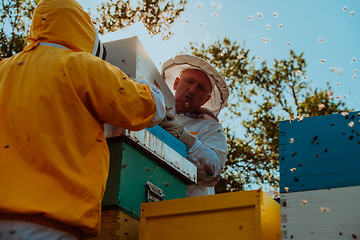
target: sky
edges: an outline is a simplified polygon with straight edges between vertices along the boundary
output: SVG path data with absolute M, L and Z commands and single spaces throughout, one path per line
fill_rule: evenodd
M 219 0 L 215 1 L 207 0 L 188 0 L 185 10 L 175 22 L 171 29 L 174 34 L 169 40 L 163 41 L 160 36 L 149 37 L 140 23 L 131 28 L 102 36 L 103 41 L 115 40 L 131 35 L 138 35 L 147 52 L 157 67 L 161 70 L 161 63 L 182 52 L 190 53 L 184 49 L 190 49 L 190 42 L 199 44 L 203 43 L 207 46 L 226 37 L 242 45 L 245 41 L 245 49 L 250 49 L 250 57 L 259 55 L 258 67 L 265 59 L 269 68 L 274 62 L 273 60 L 289 59 L 290 48 L 298 55 L 302 53 L 307 65 L 305 69 L 306 80 L 312 83 L 309 85 L 313 88 L 325 89 L 328 81 L 333 91 L 335 102 L 342 100 L 349 109 L 360 110 L 360 96 L 357 92 L 360 88 L 360 0 L 318 0 L 312 1 L 308 0 L 296 1 L 274 0 Z M 96 0 L 79 0 L 85 9 L 92 8 L 92 13 L 96 13 L 96 7 L 101 2 Z M 259 185 L 253 184 L 251 189 L 256 189 Z
M 357 91 L 360 87 L 360 24 L 360 0 L 320 0 L 312 1 L 308 0 L 298 1 L 270 0 L 228 0 L 208 1 L 188 0 L 185 10 L 176 21 L 171 30 L 175 33 L 169 40 L 163 41 L 160 36 L 149 38 L 142 27 L 132 27 L 131 34 L 138 35 L 148 54 L 159 69 L 166 60 L 182 52 L 187 53 L 186 49 L 190 49 L 189 42 L 198 43 L 203 43 L 207 46 L 225 37 L 242 45 L 245 40 L 245 48 L 250 49 L 250 56 L 260 56 L 258 67 L 262 61 L 267 60 L 268 66 L 273 64 L 273 59 L 289 59 L 290 48 L 298 55 L 303 52 L 307 64 L 305 76 L 307 81 L 311 81 L 312 88 L 325 89 L 328 81 L 334 92 L 334 98 L 345 102 L 347 107 L 356 110 L 360 110 L 360 96 Z M 78 2 L 86 9 L 91 8 L 92 13 L 96 13 L 96 7 L 102 2 L 97 0 L 79 0 Z M 101 38 L 105 41 L 114 40 L 123 37 L 126 30 L 119 30 L 118 32 L 106 35 Z

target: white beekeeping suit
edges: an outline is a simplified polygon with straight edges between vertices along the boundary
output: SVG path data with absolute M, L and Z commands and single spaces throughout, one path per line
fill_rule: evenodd
M 193 69 L 200 70 L 208 76 L 212 86 L 211 99 L 199 109 L 199 114 L 183 113 L 176 114 L 176 117 L 167 115 L 171 120 L 170 126 L 175 126 L 172 130 L 169 126 L 167 130 L 187 145 L 188 160 L 198 167 L 198 185 L 189 185 L 187 188 L 187 197 L 192 197 L 197 196 L 215 194 L 214 187 L 220 178 L 220 174 L 225 164 L 227 155 L 227 147 L 226 136 L 222 127 L 217 118 L 220 111 L 226 104 L 229 93 L 226 83 L 220 74 L 209 64 L 197 57 L 189 55 L 180 55 L 165 62 L 162 68 L 162 75 L 165 81 L 168 85 L 175 95 L 175 91 L 173 88 L 174 82 L 181 72 L 187 69 Z M 165 122 L 165 130 L 167 126 Z M 159 125 L 164 126 L 164 123 Z

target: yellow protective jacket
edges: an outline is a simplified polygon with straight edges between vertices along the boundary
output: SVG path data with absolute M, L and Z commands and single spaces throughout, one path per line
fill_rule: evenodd
M 42 0 L 35 10 L 28 44 L 22 52 L 0 62 L 0 219 L 21 219 L 65 230 L 75 234 L 79 237 L 93 237 L 98 234 L 100 227 L 101 205 L 109 169 L 109 154 L 104 133 L 104 122 L 132 130 L 140 130 L 146 127 L 154 116 L 155 106 L 149 86 L 135 83 L 116 67 L 91 54 L 100 52 L 95 29 L 89 16 L 75 0 Z M 58 44 L 62 48 L 38 44 L 41 42 Z

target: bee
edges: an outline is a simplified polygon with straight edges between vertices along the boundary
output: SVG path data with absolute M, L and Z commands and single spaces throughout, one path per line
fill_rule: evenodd
M 195 5 L 195 7 L 199 8 L 203 7 L 204 3 L 200 2 L 196 2 Z
M 320 112 L 323 108 L 325 108 L 325 105 L 323 104 L 319 104 L 318 107 Z
M 330 209 L 329 209 L 325 207 L 320 207 L 320 210 L 323 212 L 330 212 Z
M 214 18 L 218 17 L 218 13 L 216 12 L 212 12 L 211 14 Z

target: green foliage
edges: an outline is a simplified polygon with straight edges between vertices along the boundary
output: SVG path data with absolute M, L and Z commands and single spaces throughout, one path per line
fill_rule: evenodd
M 306 64 L 302 54 L 297 55 L 291 50 L 288 59 L 274 60 L 274 65 L 270 68 L 264 60 L 259 68 L 255 68 L 255 58 L 249 56 L 249 50 L 235 42 L 226 38 L 221 41 L 219 40 L 207 47 L 190 43 L 191 53 L 197 56 L 203 58 L 216 67 L 226 80 L 230 90 L 229 106 L 224 110 L 226 112 L 224 121 L 227 138 L 228 150 L 227 162 L 220 181 L 215 187 L 217 192 L 238 191 L 255 184 L 268 188 L 277 188 L 279 184 L 278 122 L 285 119 L 291 119 L 337 113 L 349 110 L 344 107 L 344 103 L 339 101 L 335 104 L 329 85 L 326 90 L 311 90 L 310 82 L 306 80 L 305 70 Z M 244 137 L 240 137 L 233 127 L 227 126 L 227 119 L 241 119 L 242 130 L 246 132 Z
M 186 0 L 155 0 L 144 0 L 139 2 L 135 5 L 131 4 L 131 0 L 119 1 L 110 0 L 103 3 L 97 9 L 98 15 L 92 17 L 95 25 L 97 25 L 100 34 L 107 32 L 111 32 L 129 26 L 138 21 L 142 21 L 147 29 L 152 35 L 161 34 L 164 40 L 169 38 L 172 34 L 170 28 L 174 22 L 184 10 L 187 3 Z M 11 56 L 21 51 L 26 46 L 26 39 L 29 35 L 31 19 L 36 6 L 41 0 L 0 0 L 1 19 L 0 20 L 0 60 Z
M 163 0 L 147 0 L 139 1 L 137 6 L 133 7 L 130 0 L 111 0 L 101 4 L 97 9 L 98 17 L 93 18 L 94 22 L 97 26 L 100 34 L 108 32 L 112 32 L 125 27 L 129 26 L 137 21 L 141 21 L 150 33 L 154 35 L 161 33 L 164 40 L 169 38 L 172 34 L 170 27 L 183 11 L 187 2 L 186 0 L 180 0 L 176 3 L 172 0 L 171 1 Z
M 1 4 L 0 7 L 1 11 L 0 28 L 0 60 L 11 56 L 19 52 L 23 49 L 26 44 L 26 38 L 29 34 L 29 28 L 31 20 L 31 17 L 37 4 L 40 0 L 1 0 Z

